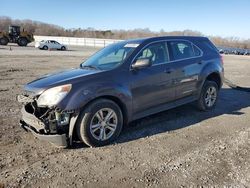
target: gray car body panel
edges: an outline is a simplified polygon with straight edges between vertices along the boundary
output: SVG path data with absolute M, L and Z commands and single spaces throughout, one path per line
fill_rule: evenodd
M 57 106 L 57 108 L 66 111 L 83 109 L 87 104 L 96 99 L 102 97 L 113 97 L 120 101 L 124 106 L 127 113 L 127 120 L 131 121 L 148 115 L 154 113 L 171 108 L 197 99 L 200 90 L 207 76 L 214 72 L 218 73 L 223 78 L 223 69 L 220 64 L 220 58 L 219 53 L 215 55 L 214 59 L 204 53 L 203 56 L 160 65 L 139 70 L 131 70 L 131 65 L 136 55 L 142 49 L 147 45 L 154 42 L 166 42 L 170 40 L 184 40 L 189 41 L 202 49 L 202 46 L 199 46 L 199 40 L 209 40 L 204 37 L 181 37 L 159 37 L 144 39 L 134 40 L 140 44 L 122 65 L 111 70 L 105 71 L 80 68 L 66 71 L 51 75 L 46 76 L 27 84 L 25 88 L 30 91 L 40 94 L 45 90 L 53 87 L 65 84 L 72 84 L 72 88 L 70 92 Z M 168 69 L 175 69 L 171 74 L 166 74 L 164 71 Z M 152 74 L 152 69 L 155 74 Z M 178 96 L 181 92 L 183 94 Z M 181 101 L 175 101 L 179 99 Z M 202 62 L 202 64 L 197 63 Z

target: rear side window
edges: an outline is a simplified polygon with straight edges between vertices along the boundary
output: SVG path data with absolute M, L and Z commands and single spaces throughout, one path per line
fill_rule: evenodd
M 187 41 L 170 41 L 168 42 L 169 46 L 169 50 L 171 51 L 172 59 L 173 60 L 177 60 L 189 58 L 194 57 L 202 55 L 201 54 L 200 50 L 195 46 L 189 42 Z
M 165 42 L 158 42 L 160 43 L 155 43 L 150 45 L 144 49 L 138 54 L 136 59 L 144 59 L 146 58 L 151 60 L 153 65 L 158 64 L 165 63 L 169 61 L 168 56 L 169 58 L 166 47 Z

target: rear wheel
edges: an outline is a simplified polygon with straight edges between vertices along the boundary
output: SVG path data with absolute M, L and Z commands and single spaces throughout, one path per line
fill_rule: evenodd
M 119 136 L 122 129 L 123 123 L 123 116 L 121 111 L 118 105 L 111 100 L 103 99 L 99 99 L 90 104 L 81 114 L 77 122 L 77 132 L 78 136 L 83 142 L 89 146 L 97 147 L 102 146 L 109 144 L 113 141 Z
M 19 38 L 18 41 L 18 45 L 21 46 L 27 46 L 28 42 L 28 40 L 27 39 L 22 37 L 23 38 Z
M 44 45 L 42 49 L 44 50 L 48 50 L 48 46 L 45 45 L 45 47 Z
M 8 43 L 8 39 L 6 37 L 2 37 L 1 39 L 0 37 L 0 45 L 7 45 Z
M 65 45 L 64 47 L 63 45 L 61 48 L 62 51 L 65 51 L 66 49 Z
M 213 109 L 215 106 L 217 101 L 218 95 L 218 85 L 213 81 L 205 81 L 201 92 L 200 95 L 197 106 L 198 106 L 199 109 L 203 111 L 207 111 Z

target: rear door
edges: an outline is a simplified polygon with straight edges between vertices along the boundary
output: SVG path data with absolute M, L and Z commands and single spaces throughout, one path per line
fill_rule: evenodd
M 167 74 L 165 70 L 166 70 L 166 66 L 169 62 L 169 57 L 166 44 L 165 42 L 157 42 L 152 44 L 151 44 L 142 50 L 136 57 L 133 63 L 137 60 L 141 58 L 148 58 L 152 61 L 152 66 L 138 70 L 131 70 L 130 73 L 131 87 L 131 91 L 133 99 L 133 112 L 136 114 L 151 109 L 174 99 L 174 90 L 169 89 L 173 86 L 173 77 L 171 73 Z
M 48 46 L 46 47 L 50 48 L 50 44 L 51 45 L 49 40 L 46 41 L 44 46 Z
M 54 48 L 53 44 L 51 40 L 50 40 L 46 42 L 49 49 L 53 49 Z
M 183 40 L 174 40 L 172 41 L 168 41 L 168 45 L 170 53 L 170 57 L 171 61 L 175 64 L 175 81 L 176 99 L 184 98 L 185 97 L 190 96 L 196 93 L 197 91 L 198 76 L 202 68 L 202 58 L 201 60 L 202 53 L 200 49 L 189 41 Z

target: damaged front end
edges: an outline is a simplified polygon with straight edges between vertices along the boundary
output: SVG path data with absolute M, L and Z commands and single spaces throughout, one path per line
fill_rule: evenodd
M 73 129 L 79 112 L 73 111 L 64 111 L 59 109 L 55 107 L 46 107 L 48 106 L 39 107 L 37 103 L 38 97 L 33 97 L 26 95 L 18 95 L 17 100 L 24 105 L 21 111 L 22 115 L 22 119 L 19 125 L 27 131 L 31 131 L 37 138 L 48 141 L 56 145 L 56 146 L 65 147 L 72 144 Z

